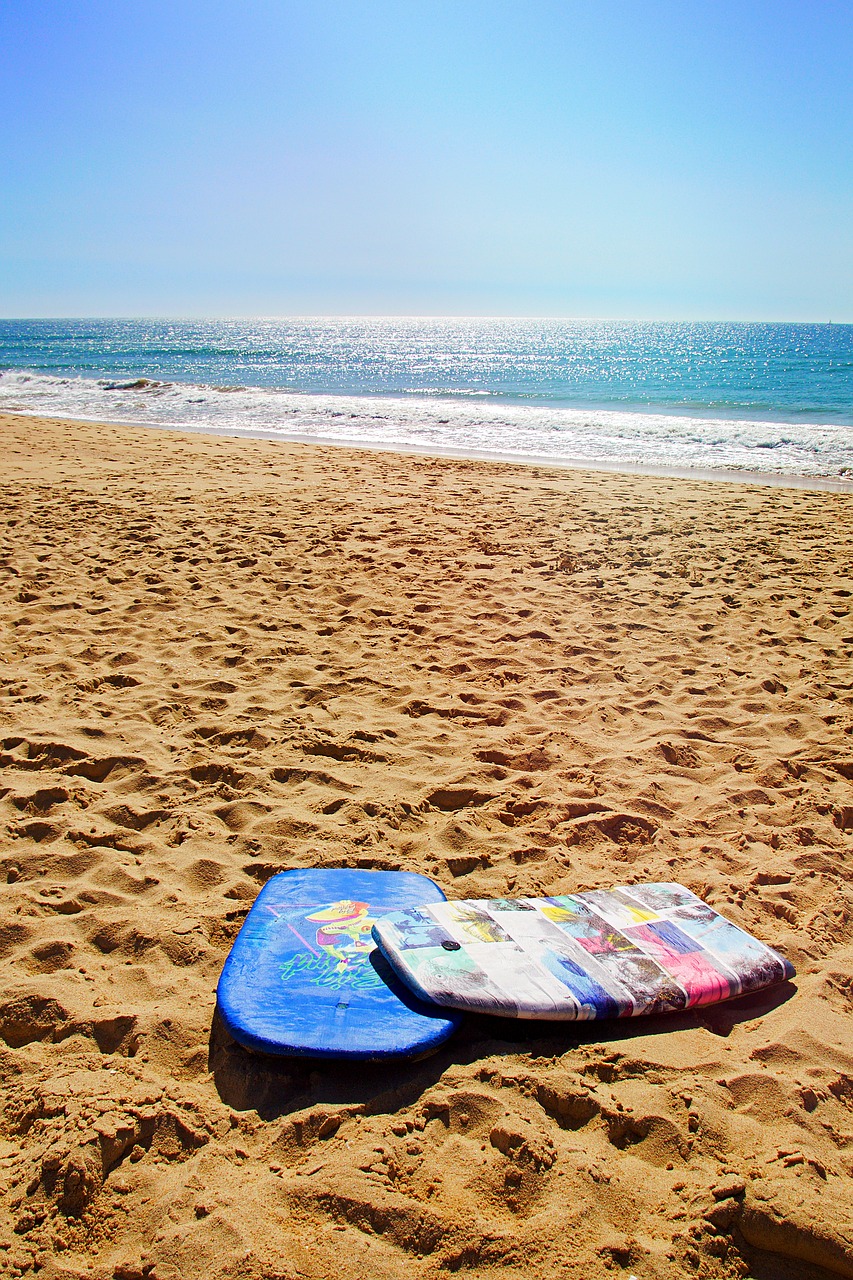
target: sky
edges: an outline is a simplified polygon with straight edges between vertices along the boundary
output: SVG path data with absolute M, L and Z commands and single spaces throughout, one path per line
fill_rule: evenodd
M 853 6 L 846 0 L 274 0 L 4 0 L 0 10 L 0 315 L 8 317 L 344 314 L 589 316 L 677 319 L 853 321 Z

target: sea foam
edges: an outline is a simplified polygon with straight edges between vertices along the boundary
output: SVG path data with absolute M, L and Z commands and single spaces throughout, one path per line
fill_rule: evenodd
M 804 422 L 782 422 L 495 402 L 483 397 L 376 396 L 311 394 L 266 387 L 223 387 L 148 379 L 67 378 L 12 370 L 0 374 L 0 408 L 8 411 L 57 416 L 370 447 L 614 467 L 640 467 L 655 471 L 748 472 L 767 477 L 803 477 L 835 481 L 838 488 L 853 488 L 853 433 L 849 426 Z

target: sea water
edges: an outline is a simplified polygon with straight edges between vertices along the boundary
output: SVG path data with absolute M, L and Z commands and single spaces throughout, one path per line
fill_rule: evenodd
M 853 491 L 853 326 L 828 324 L 674 323 L 555 319 L 282 318 L 242 320 L 0 320 L 0 410 L 385 448 L 681 473 L 748 473 L 768 479 L 803 479 Z

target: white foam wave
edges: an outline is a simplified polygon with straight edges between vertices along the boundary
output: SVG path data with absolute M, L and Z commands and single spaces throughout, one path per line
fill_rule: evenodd
M 309 394 L 270 388 L 210 386 L 139 379 L 125 383 L 89 378 L 64 378 L 11 370 L 0 374 L 0 407 L 6 411 L 227 432 L 365 446 L 459 453 L 595 465 L 657 469 L 749 472 L 770 477 L 807 477 L 834 481 L 836 487 L 853 489 L 853 428 L 815 423 L 773 422 L 606 410 L 420 397 L 377 397 Z

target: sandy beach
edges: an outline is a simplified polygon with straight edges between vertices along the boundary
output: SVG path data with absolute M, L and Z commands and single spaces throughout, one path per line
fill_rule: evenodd
M 507 1280 L 703 1277 L 795 1280 L 853 1276 L 853 571 L 853 498 L 847 495 L 273 443 L 4 415 L 0 613 L 3 625 L 0 962 L 0 1271 L 95 1280 L 326 1280 L 345 1271 L 374 1280 L 435 1280 L 449 1274 Z M 551 894 L 646 880 L 677 880 L 795 963 L 797 980 L 758 996 L 671 1017 L 566 1027 L 471 1018 L 437 1055 L 419 1062 L 361 1066 L 265 1059 L 236 1047 L 216 1020 L 214 989 L 227 952 L 260 886 L 281 869 L 312 866 L 402 869 L 430 875 L 451 898 Z

